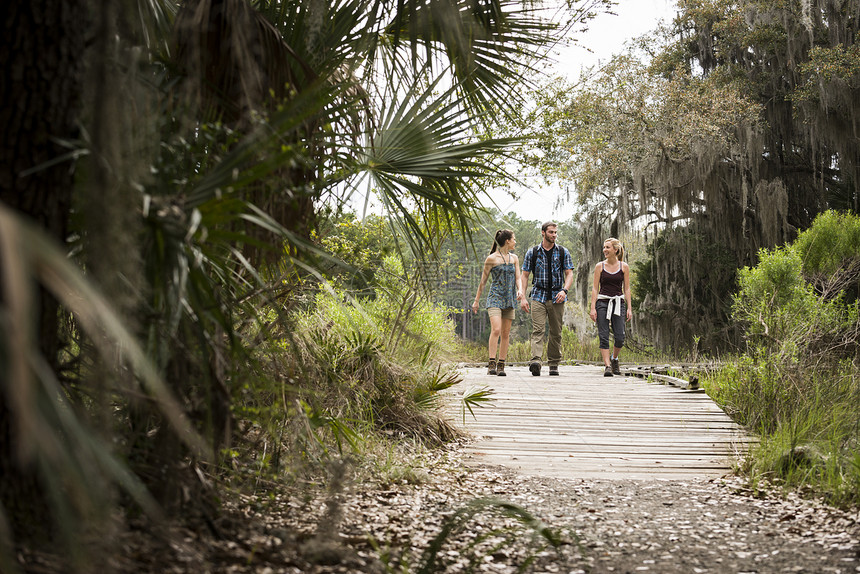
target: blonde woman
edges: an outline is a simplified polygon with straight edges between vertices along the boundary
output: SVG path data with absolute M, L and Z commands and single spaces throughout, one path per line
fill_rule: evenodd
M 478 310 L 481 293 L 490 275 L 492 275 L 493 280 L 487 295 L 487 310 L 490 318 L 491 332 L 488 344 L 488 375 L 506 376 L 505 370 L 505 361 L 509 346 L 509 340 L 512 323 L 515 317 L 515 304 L 523 297 L 520 288 L 520 274 L 518 258 L 513 252 L 516 246 L 516 240 L 512 230 L 506 229 L 496 231 L 491 251 L 484 263 L 482 274 L 472 309 L 475 314 Z
M 625 323 L 632 318 L 629 264 L 623 261 L 624 251 L 622 243 L 617 238 L 608 238 L 603 245 L 603 254 L 605 259 L 595 266 L 590 311 L 591 320 L 597 323 L 600 350 L 605 365 L 604 376 L 608 377 L 621 374 L 618 357 L 625 340 Z M 614 337 L 614 347 L 610 356 L 609 336 L 610 326 Z

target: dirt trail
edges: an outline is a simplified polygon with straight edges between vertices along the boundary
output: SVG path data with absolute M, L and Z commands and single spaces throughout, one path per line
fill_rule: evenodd
M 594 572 L 722 573 L 759 572 L 859 572 L 860 526 L 858 513 L 847 513 L 792 495 L 784 497 L 755 495 L 736 477 L 696 481 L 632 480 L 617 481 L 546 479 L 518 476 L 506 470 L 487 468 L 479 471 L 499 495 L 523 504 L 558 529 L 574 534 L 581 544 L 581 555 L 571 548 L 557 569 L 550 561 L 535 571 Z
M 736 477 L 695 480 L 607 480 L 546 478 L 522 475 L 508 468 L 465 466 L 466 450 L 457 448 L 409 469 L 404 478 L 384 485 L 353 484 L 334 496 L 323 488 L 295 491 L 261 489 L 256 496 L 238 496 L 226 503 L 214 524 L 172 525 L 163 537 L 152 538 L 131 530 L 122 544 L 124 556 L 113 562 L 114 571 L 173 573 L 363 573 L 420 572 L 423 553 L 458 512 L 479 500 L 493 499 L 515 504 L 545 524 L 561 543 L 556 549 L 515 520 L 488 507 L 460 522 L 439 548 L 438 560 L 428 572 L 447 572 L 670 573 L 844 573 L 860 571 L 860 512 L 844 512 L 796 496 L 756 495 Z M 29 557 L 27 572 L 59 572 L 39 557 Z

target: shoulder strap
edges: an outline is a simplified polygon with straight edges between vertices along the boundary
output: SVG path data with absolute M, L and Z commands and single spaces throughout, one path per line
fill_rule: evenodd
M 539 254 L 539 249 L 541 248 L 541 244 L 537 244 L 528 251 L 531 253 L 532 265 L 533 269 L 532 276 L 532 284 L 535 285 L 537 276 L 537 267 L 536 269 L 537 262 L 537 258 Z

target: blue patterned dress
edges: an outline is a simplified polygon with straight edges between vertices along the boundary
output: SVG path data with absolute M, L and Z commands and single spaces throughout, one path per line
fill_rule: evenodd
M 492 283 L 488 291 L 486 304 L 487 308 L 496 307 L 500 309 L 514 308 L 516 303 L 516 273 L 513 262 L 496 265 L 491 268 Z

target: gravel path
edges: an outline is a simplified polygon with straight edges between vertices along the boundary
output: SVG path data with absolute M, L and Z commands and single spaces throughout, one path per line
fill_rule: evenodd
M 519 477 L 504 473 L 499 483 L 511 500 L 528 507 L 555 527 L 574 534 L 583 548 L 583 553 L 566 552 L 564 562 L 555 569 L 551 560 L 543 563 L 546 571 L 595 572 L 725 573 L 732 572 L 859 572 L 860 526 L 857 513 L 849 514 L 792 495 L 784 498 L 756 496 L 737 479 L 702 481 L 605 481 L 549 480 Z M 484 469 L 482 473 L 490 480 L 495 480 L 498 470 Z
M 349 468 L 334 472 L 343 479 L 333 492 L 309 484 L 296 492 L 273 484 L 259 484 L 255 495 L 236 495 L 225 501 L 217 517 L 205 522 L 186 514 L 182 522 L 160 525 L 156 537 L 149 528 L 132 528 L 120 539 L 121 554 L 107 560 L 103 572 L 145 573 L 239 573 L 274 574 L 472 572 L 503 573 L 525 572 L 578 573 L 773 573 L 782 572 L 835 573 L 860 572 L 860 512 L 843 512 L 795 495 L 764 495 L 751 491 L 740 478 L 730 477 L 698 481 L 553 479 L 520 475 L 501 467 L 466 467 L 462 450 L 425 454 L 423 462 L 390 474 L 405 477 L 381 486 L 349 481 Z M 68 571 L 56 557 L 20 553 L 19 560 L 25 572 L 38 574 Z M 553 548 L 538 532 L 545 525 L 558 545 Z M 523 525 L 521 508 L 540 521 Z M 432 563 L 426 551 L 439 541 Z
M 456 453 L 416 471 L 427 479 L 417 484 L 402 483 L 379 488 L 354 487 L 334 496 L 284 500 L 278 497 L 246 518 L 259 520 L 247 541 L 230 540 L 232 551 L 254 549 L 253 560 L 240 552 L 230 568 L 222 561 L 231 553 L 225 545 L 218 554 L 223 563 L 215 572 L 416 572 L 428 563 L 422 553 L 441 530 L 452 527 L 429 572 L 550 572 L 575 573 L 630 572 L 685 573 L 860 572 L 860 513 L 840 511 L 794 495 L 780 496 L 755 494 L 737 477 L 694 481 L 604 481 L 527 477 L 499 467 L 464 467 Z M 464 517 L 462 510 L 477 498 L 512 502 L 546 524 L 561 542 L 556 549 L 492 503 Z

